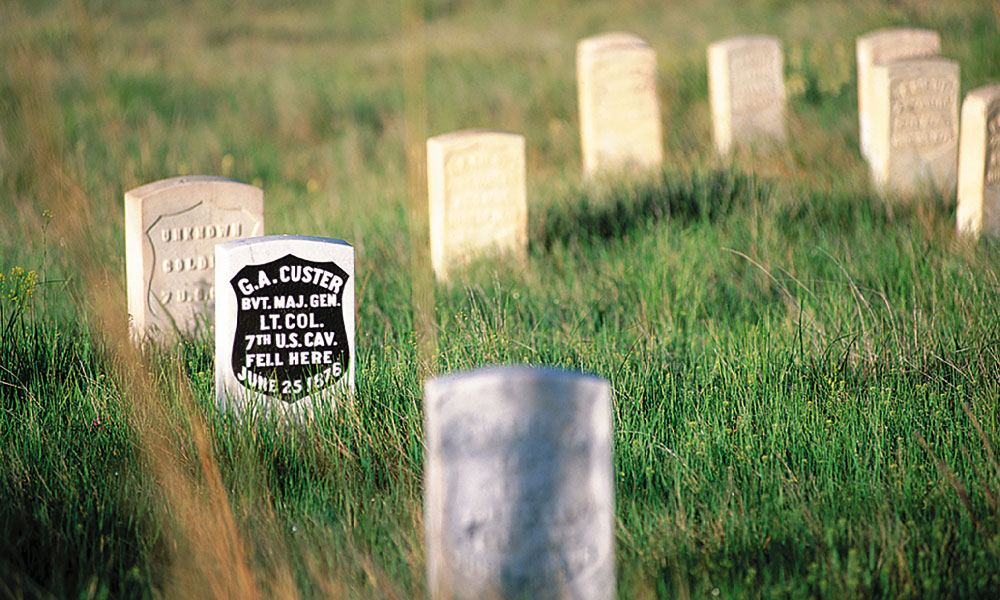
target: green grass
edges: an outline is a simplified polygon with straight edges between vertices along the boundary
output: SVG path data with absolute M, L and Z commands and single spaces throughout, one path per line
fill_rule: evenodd
M 526 265 L 483 259 L 434 295 L 437 350 L 429 368 L 440 373 L 499 363 L 552 365 L 605 376 L 614 388 L 618 588 L 620 598 L 1000 597 L 1000 412 L 1000 285 L 996 241 L 967 242 L 954 235 L 954 198 L 929 198 L 889 207 L 871 191 L 857 145 L 853 40 L 865 31 L 896 24 L 931 27 L 943 34 L 943 54 L 961 60 L 963 92 L 990 82 L 1000 55 L 997 22 L 987 2 L 805 2 L 697 0 L 689 3 L 456 2 L 426 0 L 428 135 L 477 126 L 520 132 L 527 138 L 530 249 Z M 425 595 L 422 531 L 422 368 L 413 316 L 404 141 L 403 40 L 397 4 L 307 2 L 291 10 L 264 3 L 50 2 L 0 5 L 0 101 L 0 471 L 0 597 L 317 596 L 410 598 Z M 359 313 L 356 403 L 294 431 L 238 423 L 215 412 L 212 343 L 203 337 L 137 354 L 119 343 L 125 312 L 122 196 L 128 188 L 187 172 L 224 175 L 264 187 L 267 232 L 335 236 L 356 245 Z M 634 31 L 657 49 L 666 156 L 664 169 L 647 180 L 588 185 L 581 182 L 573 52 L 577 38 L 609 30 Z M 792 138 L 788 149 L 724 160 L 714 157 L 707 104 L 705 46 L 715 39 L 746 32 L 777 34 L 784 41 Z

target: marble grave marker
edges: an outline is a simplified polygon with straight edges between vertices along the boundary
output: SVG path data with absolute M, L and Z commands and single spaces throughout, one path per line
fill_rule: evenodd
M 872 67 L 872 124 L 869 159 L 873 183 L 882 191 L 911 194 L 928 184 L 944 193 L 952 192 L 956 183 L 959 124 L 959 67 L 956 62 L 937 57 L 897 61 Z
M 211 176 L 185 176 L 156 181 L 128 191 L 125 195 L 125 224 L 127 299 L 133 334 L 140 338 L 155 337 L 164 340 L 190 332 L 201 323 L 210 325 L 214 300 L 214 247 L 217 242 L 263 234 L 263 192 L 259 188 L 228 179 Z
M 962 105 L 959 156 L 957 224 L 959 232 L 978 237 L 982 233 L 995 238 L 1000 237 L 1000 83 L 978 88 L 968 93 Z
M 784 142 L 786 138 L 785 112 L 786 100 L 781 42 L 776 38 L 765 36 L 741 36 L 718 41 L 710 45 L 707 49 L 709 92 L 715 144 L 719 154 L 725 155 L 736 145 L 749 145 L 762 142 Z
M 874 31 L 858 38 L 856 44 L 859 129 L 859 141 L 862 154 L 865 158 L 869 158 L 871 131 L 872 84 L 872 68 L 877 65 L 882 65 L 899 60 L 914 58 L 936 56 L 940 51 L 940 35 L 932 30 L 909 28 L 887 28 Z
M 305 416 L 320 406 L 333 406 L 337 395 L 353 392 L 356 359 L 355 330 L 354 249 L 341 240 L 303 236 L 275 235 L 223 243 L 216 246 L 215 363 L 218 407 L 241 414 L 252 406 L 254 414 Z
M 578 41 L 576 55 L 578 98 L 584 174 L 590 177 L 600 171 L 643 170 L 660 167 L 663 159 L 661 122 L 657 92 L 656 52 L 642 39 L 628 33 L 607 33 Z
M 450 375 L 425 382 L 425 530 L 429 592 L 434 599 L 532 598 L 611 599 L 615 593 L 614 498 L 610 388 L 604 379 L 570 372 L 524 367 L 498 367 Z
M 522 259 L 527 253 L 527 216 L 525 170 L 525 143 L 522 135 L 486 130 L 465 130 L 429 138 L 427 142 L 427 168 L 430 238 L 432 265 L 437 279 L 444 281 L 449 280 L 451 270 L 478 256 L 492 252 L 506 253 Z

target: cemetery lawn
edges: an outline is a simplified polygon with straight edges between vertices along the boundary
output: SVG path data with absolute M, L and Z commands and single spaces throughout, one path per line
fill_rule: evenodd
M 887 203 L 873 194 L 858 146 L 853 40 L 865 32 L 896 24 L 939 30 L 943 55 L 961 63 L 962 93 L 993 81 L 1000 55 L 997 15 L 982 0 L 832 2 L 463 2 L 425 0 L 427 97 L 426 136 L 482 126 L 523 134 L 527 144 L 529 251 L 525 265 L 483 259 L 432 295 L 432 328 L 413 318 L 430 271 L 411 239 L 405 151 L 404 52 L 400 7 L 393 3 L 305 1 L 293 9 L 262 3 L 49 0 L 0 4 L 0 453 L 0 598 L 205 597 L 421 597 L 425 592 L 422 504 L 422 380 L 427 375 L 509 362 L 555 366 L 604 376 L 613 387 L 618 593 L 620 598 L 1000 597 L 1000 260 L 1000 243 L 957 238 L 953 195 Z M 297 430 L 247 425 L 216 414 L 211 336 L 137 353 L 125 344 L 123 192 L 151 181 L 184 174 L 223 175 L 264 188 L 266 231 L 342 238 L 357 249 L 357 394 L 354 402 Z M 616 29 L 637 34 L 657 50 L 665 168 L 644 180 L 581 182 L 574 60 L 577 39 Z M 760 32 L 783 40 L 789 101 L 789 147 L 722 160 L 713 155 L 704 48 L 715 39 Z

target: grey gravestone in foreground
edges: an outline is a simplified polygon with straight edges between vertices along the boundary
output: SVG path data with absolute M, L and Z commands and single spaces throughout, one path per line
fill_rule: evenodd
M 156 181 L 125 193 L 125 234 L 128 308 L 134 334 L 141 337 L 155 336 L 162 340 L 191 331 L 202 320 L 211 320 L 214 297 L 214 247 L 216 243 L 263 234 L 263 193 L 259 188 L 228 179 L 211 176 L 187 176 Z
M 871 122 L 872 127 L 869 151 L 869 158 L 873 182 L 879 190 L 908 194 L 914 193 L 929 185 L 944 193 L 953 192 L 956 185 L 959 124 L 959 65 L 954 61 L 933 57 L 897 61 L 872 67 Z
M 576 53 L 577 82 L 584 175 L 592 176 L 601 171 L 646 170 L 659 168 L 663 157 L 661 120 L 657 92 L 656 52 L 642 39 L 627 33 L 606 33 L 578 41 Z
M 431 598 L 467 599 L 520 598 L 611 599 L 614 595 L 614 492 L 612 468 L 610 387 L 605 380 L 581 374 L 525 367 L 501 367 L 445 376 L 425 382 L 425 435 L 427 447 L 425 465 L 425 519 L 428 578 Z
M 978 237 L 982 233 L 995 238 L 1000 236 L 1000 85 L 995 84 L 975 89 L 968 93 L 962 107 L 959 165 L 957 224 L 959 232 Z
M 709 90 L 715 145 L 719 154 L 726 155 L 735 145 L 751 145 L 762 142 L 784 143 L 786 139 L 786 126 L 785 122 L 786 98 L 781 42 L 776 38 L 765 36 L 741 36 L 718 41 L 710 45 L 707 50 Z
M 887 28 L 874 31 L 858 38 L 856 44 L 859 127 L 859 141 L 862 154 L 866 159 L 870 156 L 872 107 L 874 102 L 873 93 L 872 69 L 876 66 L 890 63 L 899 60 L 937 55 L 940 51 L 940 35 L 932 30 L 908 28 Z
M 325 238 L 281 235 L 248 239 L 216 245 L 216 333 L 215 337 L 217 400 L 220 409 L 243 413 L 252 405 L 255 413 L 278 415 L 307 415 L 321 405 L 333 406 L 336 395 L 353 392 L 356 357 L 355 341 L 354 250 L 347 242 Z

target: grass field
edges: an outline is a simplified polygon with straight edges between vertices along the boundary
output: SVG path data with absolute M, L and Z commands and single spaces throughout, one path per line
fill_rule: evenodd
M 983 0 L 592 2 L 423 0 L 425 44 L 416 46 L 402 16 L 420 3 L 302 1 L 294 9 L 267 2 L 46 0 L 0 3 L 0 477 L 0 598 L 206 597 L 418 597 L 425 594 L 422 530 L 422 379 L 428 374 L 500 363 L 552 365 L 607 377 L 614 391 L 619 598 L 1000 597 L 1000 355 L 1000 243 L 956 238 L 954 197 L 888 204 L 872 192 L 858 146 L 853 44 L 858 34 L 889 25 L 927 26 L 942 33 L 942 54 L 961 62 L 962 93 L 1000 78 L 999 12 Z M 208 336 L 138 354 L 125 340 L 123 193 L 143 183 L 183 174 L 220 174 L 264 188 L 267 232 L 339 237 L 357 247 L 358 349 L 357 401 L 296 434 L 231 421 L 215 412 L 212 344 Z M 482 260 L 452 286 L 434 288 L 430 329 L 413 317 L 427 273 L 414 247 L 407 185 L 407 126 L 412 137 L 482 126 L 521 133 L 527 140 L 530 250 L 526 266 Z M 664 170 L 645 181 L 581 183 L 574 61 L 577 39 L 613 29 L 634 32 L 657 50 L 665 151 Z M 704 49 L 713 40 L 754 31 L 784 40 L 791 144 L 771 154 L 713 156 Z M 426 122 L 403 75 L 426 67 Z

